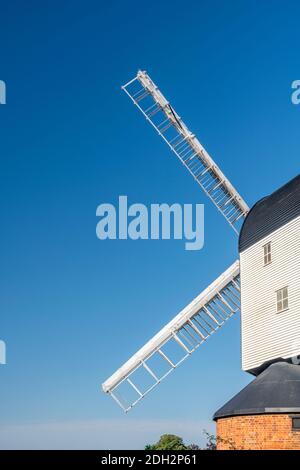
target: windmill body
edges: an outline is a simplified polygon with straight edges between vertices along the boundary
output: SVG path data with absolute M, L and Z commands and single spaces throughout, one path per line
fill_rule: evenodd
M 242 227 L 239 239 L 241 282 L 241 300 L 242 368 L 257 375 L 269 364 L 280 359 L 295 361 L 300 351 L 300 290 L 299 286 L 300 276 L 300 175 L 276 191 L 256 203 L 249 213 Z
M 299 287 L 300 263 L 300 175 L 273 194 L 259 201 L 251 210 L 196 137 L 188 128 L 146 72 L 139 71 L 136 77 L 125 85 L 123 89 L 191 175 L 239 237 L 240 260 L 236 260 L 229 268 L 214 281 L 102 384 L 103 391 L 107 393 L 127 412 L 143 398 L 226 323 L 229 319 L 241 309 L 242 359 L 242 369 L 256 375 L 273 362 L 281 360 L 291 361 L 300 351 L 300 291 Z

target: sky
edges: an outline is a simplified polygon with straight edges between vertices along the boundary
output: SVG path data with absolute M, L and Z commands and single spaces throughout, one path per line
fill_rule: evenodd
M 0 449 L 137 449 L 157 440 L 162 433 L 178 433 L 188 442 L 202 443 L 204 429 L 214 432 L 213 413 L 251 380 L 251 376 L 241 370 L 240 343 L 240 317 L 236 316 L 151 394 L 127 415 L 101 390 L 101 383 L 237 258 L 237 237 L 180 163 L 145 121 L 121 90 L 121 86 L 135 76 L 138 69 L 146 70 L 250 206 L 298 174 L 300 107 L 291 103 L 291 83 L 299 78 L 299 20 L 300 6 L 298 1 L 206 0 L 169 1 L 144 3 L 133 1 L 102 2 L 90 0 L 6 2 L 0 0 L 1 27 L 0 32 L 0 79 L 6 82 L 8 104 L 0 106 L 0 183 L 1 193 L 0 270 L 0 337 L 7 346 L 7 365 L 0 365 Z M 205 244 L 201 251 L 187 251 L 180 240 L 99 240 L 96 236 L 96 207 L 102 203 L 117 204 L 119 195 L 127 195 L 129 203 L 205 204 Z

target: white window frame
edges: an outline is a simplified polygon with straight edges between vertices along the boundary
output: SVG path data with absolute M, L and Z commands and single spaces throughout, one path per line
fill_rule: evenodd
M 264 266 L 265 266 L 269 265 L 272 261 L 272 247 L 271 242 L 269 242 L 264 245 L 263 246 L 264 262 Z
M 279 313 L 283 312 L 289 309 L 289 293 L 288 286 L 286 286 L 276 291 L 276 312 Z

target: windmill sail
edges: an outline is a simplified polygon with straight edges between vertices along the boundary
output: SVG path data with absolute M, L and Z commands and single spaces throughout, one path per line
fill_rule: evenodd
M 220 276 L 177 315 L 107 380 L 101 385 L 104 391 L 112 396 L 125 412 L 128 411 L 153 389 L 188 357 L 230 318 L 240 309 L 240 294 L 239 261 L 237 261 Z
M 192 175 L 196 181 L 222 214 L 237 234 L 243 220 L 249 211 L 249 208 L 240 195 L 224 175 L 198 140 L 189 130 L 175 111 L 147 74 L 146 72 L 139 71 L 135 78 L 122 87 L 135 104 Z

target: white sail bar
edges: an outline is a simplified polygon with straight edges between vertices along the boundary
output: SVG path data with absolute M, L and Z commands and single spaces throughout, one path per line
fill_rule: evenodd
M 239 261 L 237 261 L 190 303 L 108 379 L 102 385 L 103 391 L 111 395 L 126 413 L 128 411 L 155 387 L 171 372 L 188 357 L 232 316 L 240 309 Z
M 197 182 L 223 215 L 237 234 L 243 220 L 249 211 L 249 208 L 240 195 L 224 175 L 198 140 L 189 130 L 175 111 L 147 74 L 145 71 L 139 71 L 136 77 L 125 85 L 122 88 L 132 100 L 146 118 L 152 125 L 192 175 Z

